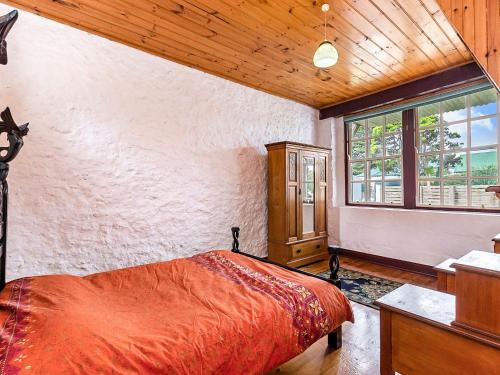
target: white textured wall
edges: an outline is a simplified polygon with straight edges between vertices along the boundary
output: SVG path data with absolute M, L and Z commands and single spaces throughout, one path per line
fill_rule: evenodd
M 266 254 L 266 158 L 265 143 L 283 140 L 313 142 L 318 111 L 147 54 L 21 11 L 20 18 L 8 37 L 10 65 L 0 67 L 0 106 L 10 106 L 17 122 L 31 121 L 31 127 L 23 150 L 12 164 L 9 179 L 10 189 L 8 278 L 45 273 L 86 273 L 183 256 L 207 249 L 230 246 L 230 226 L 242 226 L 242 247 L 260 255 Z M 0 4 L 0 15 L 12 9 Z
M 500 214 L 421 210 L 411 210 L 383 208 L 354 207 L 345 205 L 345 187 L 343 118 L 320 120 L 317 133 L 317 144 L 332 148 L 333 159 L 330 185 L 332 198 L 328 210 L 330 244 L 357 251 L 429 265 L 435 265 L 450 257 L 459 257 L 472 250 L 492 251 L 493 244 L 491 240 L 500 230 Z

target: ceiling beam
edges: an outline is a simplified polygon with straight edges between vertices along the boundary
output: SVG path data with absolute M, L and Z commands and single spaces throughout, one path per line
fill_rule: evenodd
M 391 88 L 372 94 L 320 109 L 320 119 L 343 116 L 354 113 L 371 109 L 385 105 L 402 101 L 431 93 L 463 83 L 471 81 L 485 78 L 484 71 L 474 62 L 468 64 L 453 68 Z

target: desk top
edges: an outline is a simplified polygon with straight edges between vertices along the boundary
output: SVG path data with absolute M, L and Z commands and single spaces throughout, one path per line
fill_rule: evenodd
M 465 269 L 476 272 L 489 274 L 496 275 L 500 276 L 500 254 L 482 251 L 471 251 L 451 264 L 451 267 L 458 269 Z
M 451 326 L 451 322 L 455 319 L 455 296 L 429 289 L 407 284 L 405 284 L 392 292 L 382 297 L 376 301 L 376 305 L 392 310 L 397 310 L 403 313 L 414 316 L 420 319 L 432 321 L 439 324 Z
M 455 269 L 451 267 L 451 263 L 452 264 L 457 261 L 457 259 L 451 258 L 450 258 L 446 260 L 434 267 L 434 270 L 441 272 L 443 272 L 453 274 L 455 273 Z

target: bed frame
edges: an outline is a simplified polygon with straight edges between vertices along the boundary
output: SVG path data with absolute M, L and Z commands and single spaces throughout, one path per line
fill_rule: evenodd
M 328 279 L 302 270 L 284 265 L 271 261 L 266 258 L 262 258 L 254 255 L 243 252 L 239 249 L 239 241 L 240 227 L 233 227 L 231 228 L 233 239 L 232 248 L 231 252 L 237 253 L 256 260 L 275 265 L 290 271 L 322 280 L 327 282 L 335 286 L 339 289 L 341 289 L 341 283 L 338 274 L 340 264 L 338 256 L 334 249 L 329 248 L 329 263 L 330 275 Z M 334 349 L 338 349 L 342 347 L 342 326 L 340 325 L 336 330 L 328 334 L 328 345 Z

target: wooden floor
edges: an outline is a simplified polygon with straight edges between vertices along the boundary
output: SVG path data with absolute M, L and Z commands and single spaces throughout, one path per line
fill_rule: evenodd
M 343 323 L 343 347 L 336 352 L 328 348 L 326 336 L 320 340 L 303 353 L 271 372 L 271 374 L 287 374 L 306 375 L 327 374 L 350 375 L 374 375 L 379 374 L 379 311 L 375 309 L 356 303 L 352 302 L 355 318 L 355 324 Z M 432 277 L 399 270 L 351 258 L 341 257 L 341 267 L 354 270 L 404 283 L 409 283 L 429 288 L 436 289 L 436 279 Z M 324 271 L 328 269 L 328 262 L 320 262 L 309 266 L 301 268 L 307 271 L 315 273 Z

